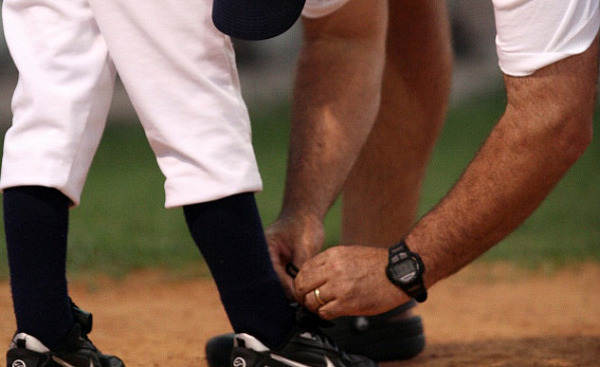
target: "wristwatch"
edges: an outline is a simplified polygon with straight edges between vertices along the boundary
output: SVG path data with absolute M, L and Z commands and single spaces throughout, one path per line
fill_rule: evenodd
M 425 269 L 424 264 L 419 255 L 410 251 L 404 240 L 401 240 L 399 243 L 389 248 L 388 263 L 386 270 L 386 275 L 391 282 L 400 288 L 407 294 L 415 299 L 419 303 L 424 302 L 427 298 L 427 291 L 424 285 L 423 276 Z

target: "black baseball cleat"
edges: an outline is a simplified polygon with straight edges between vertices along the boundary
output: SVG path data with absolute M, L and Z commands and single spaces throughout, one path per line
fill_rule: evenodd
M 208 340 L 205 346 L 205 352 L 207 363 L 209 367 L 226 367 L 230 366 L 230 358 L 234 343 L 235 333 L 227 333 L 219 335 L 213 337 Z
M 322 332 L 329 336 L 336 344 L 346 352 L 366 356 L 377 362 L 409 359 L 417 355 L 424 349 L 425 339 L 422 321 L 419 316 L 411 316 L 394 320 L 394 317 L 401 315 L 413 307 L 416 303 L 412 301 L 380 315 L 365 317 L 342 317 L 333 321 L 333 326 L 321 328 Z M 230 357 L 234 342 L 234 333 L 229 333 L 212 337 L 207 343 L 205 349 L 208 367 L 226 367 L 230 365 Z
M 73 304 L 73 312 L 75 319 L 75 323 L 71 331 L 64 341 L 57 347 L 51 350 L 34 337 L 24 333 L 17 333 L 14 337 L 6 355 L 7 367 L 125 367 L 122 361 L 117 357 L 101 353 L 88 338 L 87 335 L 91 330 L 92 326 L 92 315 L 80 309 Z
M 367 356 L 379 362 L 410 359 L 420 353 L 425 348 L 425 337 L 421 316 L 413 316 L 401 317 L 416 304 L 415 300 L 400 306 L 385 313 L 373 316 L 363 317 L 356 317 L 352 316 L 335 319 L 335 326 L 331 328 L 322 330 L 346 351 Z
M 235 367 L 361 367 L 378 367 L 375 362 L 366 357 L 347 354 L 339 349 L 327 336 L 315 328 L 300 324 L 295 329 L 282 347 L 275 350 L 271 350 L 254 337 L 248 334 L 235 334 L 230 366 Z

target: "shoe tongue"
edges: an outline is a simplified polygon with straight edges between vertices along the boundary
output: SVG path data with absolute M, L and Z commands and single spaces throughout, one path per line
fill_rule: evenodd
M 70 332 L 65 339 L 60 345 L 52 350 L 62 352 L 83 349 L 98 351 L 97 349 L 84 333 L 82 331 L 81 325 L 76 322 Z
M 92 314 L 88 312 L 83 310 L 77 306 L 72 302 L 72 310 L 75 323 L 79 324 L 81 327 L 82 334 L 86 335 L 90 333 L 93 327 L 93 318 Z

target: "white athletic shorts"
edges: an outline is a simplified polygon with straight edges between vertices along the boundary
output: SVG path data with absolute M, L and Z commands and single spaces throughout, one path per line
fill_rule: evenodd
M 514 76 L 527 76 L 544 67 L 571 56 L 582 53 L 589 48 L 598 33 L 600 25 L 600 12 L 598 0 L 493 0 L 497 30 L 496 45 L 500 68 L 506 74 Z
M 524 76 L 529 75 L 541 68 L 573 55 L 579 54 L 588 49 L 598 32 L 600 25 L 599 0 L 492 0 L 495 14 L 497 33 L 496 41 L 499 66 L 504 73 L 514 76 Z M 302 15 L 308 18 L 316 18 L 329 15 L 351 0 L 307 0 Z
M 165 176 L 166 208 L 208 201 L 243 192 L 260 191 L 262 186 L 251 141 L 249 116 L 241 95 L 231 40 L 214 28 L 211 18 L 212 1 L 195 1 L 170 0 L 152 1 L 126 0 L 3 0 L 3 18 L 6 38 L 12 57 L 20 72 L 12 103 L 13 123 L 6 135 L 0 182 L 0 189 L 24 185 L 40 185 L 57 188 L 78 205 L 86 177 L 105 125 L 117 71 L 141 121 L 160 168 Z

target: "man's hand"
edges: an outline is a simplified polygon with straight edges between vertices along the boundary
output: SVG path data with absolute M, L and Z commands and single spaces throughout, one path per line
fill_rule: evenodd
M 286 266 L 290 263 L 297 267 L 301 267 L 304 262 L 317 254 L 323 246 L 324 238 L 324 232 L 323 223 L 319 220 L 315 218 L 301 218 L 289 216 L 279 218 L 268 227 L 265 232 L 270 254 L 274 267 L 280 278 L 287 296 L 291 299 L 295 299 L 295 294 L 293 280 L 291 276 L 286 272 Z
M 336 246 L 325 251 L 306 261 L 294 281 L 296 293 L 296 298 L 310 310 L 317 313 L 324 319 L 331 319 L 346 315 L 375 315 L 389 310 L 410 300 L 408 296 L 388 280 L 385 271 L 388 261 L 388 249 L 362 246 Z M 318 295 L 314 292 L 318 288 Z

